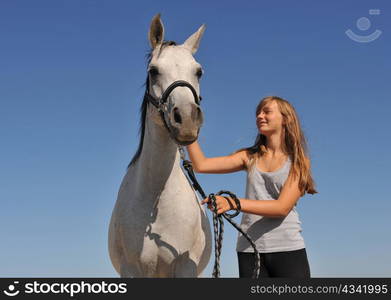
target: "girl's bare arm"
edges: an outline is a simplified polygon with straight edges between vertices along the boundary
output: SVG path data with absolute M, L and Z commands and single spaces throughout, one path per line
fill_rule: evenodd
M 187 146 L 188 153 L 191 161 L 192 161 L 194 170 L 199 173 L 229 173 L 244 170 L 246 167 L 246 162 L 248 158 L 245 150 L 226 156 L 217 157 L 209 158 L 205 157 L 200 146 L 197 141 L 192 144 Z

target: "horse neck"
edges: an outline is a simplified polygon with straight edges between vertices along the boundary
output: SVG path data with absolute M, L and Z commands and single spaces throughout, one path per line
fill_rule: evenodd
M 176 144 L 172 141 L 166 128 L 158 125 L 150 118 L 146 117 L 145 132 L 143 144 L 143 149 L 137 163 L 138 167 L 138 177 L 147 184 L 150 188 L 155 187 L 159 190 L 162 190 L 167 180 L 171 174 L 174 168 L 179 168 L 179 152 Z

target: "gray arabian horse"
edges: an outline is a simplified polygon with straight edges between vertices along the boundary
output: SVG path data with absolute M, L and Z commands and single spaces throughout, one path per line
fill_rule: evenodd
M 121 277 L 198 277 L 208 264 L 211 252 L 211 239 L 210 224 L 197 196 L 180 167 L 180 156 L 177 145 L 188 145 L 196 140 L 203 121 L 203 115 L 199 105 L 199 80 L 202 74 L 202 67 L 193 57 L 198 48 L 205 26 L 203 25 L 181 45 L 164 41 L 164 28 L 158 13 L 152 20 L 149 32 L 149 40 L 152 48 L 149 59 L 146 89 L 141 111 L 141 135 L 139 147 L 129 166 L 121 184 L 109 226 L 109 251 L 112 264 Z M 187 83 L 173 88 L 171 84 L 179 81 Z

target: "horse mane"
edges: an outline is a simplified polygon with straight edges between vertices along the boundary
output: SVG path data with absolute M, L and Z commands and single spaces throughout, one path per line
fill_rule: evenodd
M 140 120 L 139 137 L 140 135 L 139 145 L 137 150 L 131 161 L 128 166 L 128 168 L 137 161 L 141 154 L 143 147 L 144 138 L 145 132 L 145 124 L 148 104 L 148 100 L 146 95 L 147 95 L 149 87 L 149 77 L 148 74 L 146 80 L 144 84 L 145 88 L 145 92 L 143 98 L 142 104 L 140 109 L 140 113 L 141 117 Z M 160 49 L 159 54 L 159 56 L 161 52 L 165 47 L 174 45 L 173 46 L 177 45 L 176 42 L 172 41 L 164 41 Z M 146 54 L 147 64 L 148 66 L 151 62 L 153 49 L 152 49 Z

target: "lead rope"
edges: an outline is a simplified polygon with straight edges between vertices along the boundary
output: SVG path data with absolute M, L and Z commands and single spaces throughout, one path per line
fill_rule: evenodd
M 254 243 L 248 234 L 244 232 L 240 226 L 231 219 L 235 217 L 239 214 L 241 209 L 239 200 L 233 192 L 221 190 L 216 195 L 221 195 L 226 194 L 230 196 L 235 202 L 237 207 L 235 213 L 231 214 L 225 213 L 218 215 L 217 210 L 216 201 L 215 194 L 211 193 L 208 197 L 212 205 L 213 209 L 213 223 L 214 229 L 215 251 L 215 262 L 212 275 L 215 279 L 220 277 L 220 260 L 223 237 L 224 230 L 224 226 L 223 217 L 236 229 L 245 237 L 250 244 L 254 250 L 255 258 L 255 266 L 252 278 L 258 278 L 260 271 L 260 256 L 258 252 Z M 183 166 L 186 171 L 194 189 L 199 192 L 199 193 L 203 199 L 207 198 L 206 195 L 197 180 L 193 170 L 191 161 L 186 160 L 185 152 L 182 146 L 179 146 L 179 151 Z

